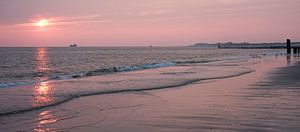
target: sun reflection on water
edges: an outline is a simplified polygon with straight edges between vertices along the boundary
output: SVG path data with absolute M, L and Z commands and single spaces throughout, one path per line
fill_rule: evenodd
M 35 85 L 34 92 L 34 100 L 32 105 L 36 107 L 49 105 L 50 104 L 54 102 L 54 99 L 52 95 L 53 93 L 53 87 L 49 81 L 45 81 L 44 82 L 45 78 L 42 78 L 44 73 L 46 73 L 49 68 L 47 64 L 48 63 L 47 54 L 47 49 L 45 48 L 37 48 L 36 54 L 37 68 L 36 68 L 39 73 L 40 74 L 41 74 L 39 78 L 37 78 L 40 82 Z M 48 110 L 44 110 L 46 111 L 43 111 L 37 115 L 37 128 L 36 128 L 32 131 L 39 132 L 44 132 L 53 131 L 52 129 L 47 127 L 47 125 L 54 123 L 58 121 L 58 118 L 55 117 L 51 111 Z
M 38 127 L 33 130 L 36 132 L 46 132 L 51 131 L 51 132 L 55 131 L 50 128 L 46 126 L 53 123 L 54 123 L 58 121 L 58 118 L 53 115 L 51 111 L 45 110 L 47 111 L 44 111 L 39 114 L 38 115 L 37 122 L 38 120 L 37 126 Z
M 35 86 L 34 97 L 35 95 L 35 100 L 33 105 L 36 106 L 41 106 L 49 104 L 54 101 L 51 96 L 52 92 L 52 88 L 50 84 L 49 86 L 49 82 L 41 82 Z
M 37 69 L 40 73 L 41 72 L 48 70 L 49 68 L 47 64 L 48 59 L 47 58 L 47 49 L 45 48 L 37 48 L 36 57 L 37 65 Z
M 39 83 L 35 85 L 34 96 L 34 101 L 33 106 L 41 106 L 46 105 L 54 101 L 53 100 L 51 97 L 52 91 L 52 86 L 46 81 L 45 83 L 44 80 L 45 78 L 41 78 L 39 77 L 38 79 Z M 47 58 L 47 48 L 37 48 L 36 51 L 36 57 L 37 65 L 37 69 L 40 74 L 42 74 L 47 70 L 49 69 L 47 63 L 48 59 Z M 42 77 L 42 75 L 40 76 Z

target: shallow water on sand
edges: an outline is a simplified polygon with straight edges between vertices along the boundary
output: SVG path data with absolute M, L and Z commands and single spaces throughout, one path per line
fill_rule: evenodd
M 176 87 L 189 84 L 197 81 L 204 80 L 223 78 L 242 75 L 253 71 L 251 69 L 240 66 L 219 66 L 219 64 L 214 67 L 212 63 L 210 66 L 194 66 L 189 66 L 171 67 L 128 72 L 98 76 L 86 78 L 55 81 L 40 82 L 36 85 L 16 86 L 18 87 L 3 89 L 1 91 L 1 99 L 0 101 L 2 105 L 0 111 L 0 116 L 4 116 L 21 113 L 59 104 L 80 97 L 101 94 L 110 94 L 124 92 L 135 92 L 158 89 L 169 88 Z M 4 103 L 9 102 L 11 103 Z

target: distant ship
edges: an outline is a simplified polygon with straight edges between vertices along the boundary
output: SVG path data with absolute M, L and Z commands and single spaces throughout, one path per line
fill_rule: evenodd
M 77 47 L 77 44 L 72 44 L 70 45 L 68 46 L 70 47 Z

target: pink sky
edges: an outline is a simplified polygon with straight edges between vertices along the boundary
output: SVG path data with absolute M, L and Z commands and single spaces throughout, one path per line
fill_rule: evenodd
M 290 38 L 295 41 L 300 41 L 300 0 L 21 0 L 0 0 L 0 46 L 65 46 L 73 43 L 77 43 L 81 46 L 147 46 L 151 44 L 155 46 L 173 46 L 190 45 L 199 42 L 206 42 L 210 43 L 231 41 L 236 42 L 278 42 Z M 42 19 L 48 19 L 49 25 L 42 28 L 32 24 Z

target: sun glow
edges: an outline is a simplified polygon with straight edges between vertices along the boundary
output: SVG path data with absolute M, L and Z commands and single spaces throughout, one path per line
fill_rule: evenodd
M 34 25 L 42 28 L 49 25 L 49 21 L 46 19 L 42 19 L 40 20 L 34 24 Z

